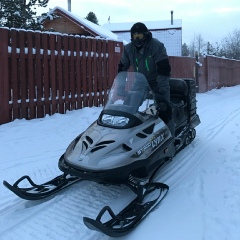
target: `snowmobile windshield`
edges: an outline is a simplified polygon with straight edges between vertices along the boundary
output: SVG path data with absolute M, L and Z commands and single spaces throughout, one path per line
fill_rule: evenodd
M 100 117 L 101 117 L 100 122 L 104 125 L 110 126 L 118 128 L 126 128 L 133 125 L 137 125 L 143 122 L 147 117 L 151 116 L 156 115 L 156 111 L 155 102 L 150 88 L 147 80 L 143 74 L 134 72 L 120 72 L 115 78 L 111 89 L 110 90 L 107 102 Z

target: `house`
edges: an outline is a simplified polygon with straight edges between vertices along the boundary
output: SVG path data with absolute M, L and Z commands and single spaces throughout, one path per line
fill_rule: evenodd
M 140 21 L 145 24 L 152 34 L 154 38 L 156 38 L 162 42 L 163 42 L 167 50 L 168 55 L 171 56 L 181 56 L 182 54 L 182 20 L 178 19 L 173 20 L 173 17 L 171 17 L 171 20 L 157 21 Z M 132 26 L 135 22 L 126 22 L 122 23 L 107 23 L 101 26 L 111 31 L 126 41 L 129 42 L 131 41 L 130 30 Z
M 51 14 L 55 13 L 56 15 L 60 16 L 60 18 L 48 20 L 43 21 L 43 25 L 46 30 L 54 29 L 57 32 L 69 34 L 94 37 L 98 37 L 111 40 L 123 42 L 124 45 L 131 41 L 130 36 L 130 30 L 132 26 L 135 22 L 111 23 L 107 23 L 101 26 L 97 25 L 86 19 L 76 15 L 71 12 L 60 7 L 57 6 L 47 13 L 51 19 Z M 182 21 L 178 19 L 173 20 L 173 12 L 171 12 L 171 20 L 159 21 L 142 21 L 148 28 L 152 33 L 153 37 L 158 39 L 165 44 L 166 49 L 169 56 L 182 56 Z
M 42 24 L 46 30 L 54 29 L 57 32 L 61 33 L 77 35 L 95 37 L 99 37 L 112 40 L 121 41 L 118 36 L 109 30 L 87 20 L 62 8 L 57 6 L 48 12 L 49 18 L 52 20 L 44 20 Z M 52 17 L 51 17 L 53 13 L 59 16 L 61 17 L 53 20 Z

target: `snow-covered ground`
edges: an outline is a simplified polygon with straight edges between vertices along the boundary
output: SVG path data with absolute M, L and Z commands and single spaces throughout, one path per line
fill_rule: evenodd
M 240 86 L 224 88 L 197 95 L 198 105 L 198 113 L 202 123 L 196 128 L 197 136 L 194 142 L 177 155 L 159 174 L 158 180 L 170 185 L 170 190 L 166 197 L 156 209 L 132 232 L 128 235 L 118 239 L 131 240 L 160 240 L 240 240 Z M 94 218 L 103 206 L 109 205 L 116 211 L 133 198 L 130 191 L 123 186 L 105 186 L 92 182 L 82 181 L 45 200 L 37 201 L 26 201 L 18 198 L 1 184 L 0 189 L 0 240 L 7 240 L 83 240 L 112 239 L 100 233 L 90 230 L 83 225 L 82 217 L 86 216 Z M 35 182 L 40 183 L 49 180 L 60 173 L 57 166 L 58 159 L 73 138 L 83 131 L 97 118 L 102 108 L 93 107 L 70 112 L 64 115 L 59 114 L 29 121 L 19 120 L 0 126 L 0 181 L 6 180 L 11 183 L 23 175 L 30 175 Z

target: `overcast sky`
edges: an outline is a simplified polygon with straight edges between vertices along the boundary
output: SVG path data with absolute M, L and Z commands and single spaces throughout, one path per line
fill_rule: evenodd
M 174 19 L 182 19 L 183 39 L 183 44 L 185 41 L 188 45 L 194 37 L 194 35 L 201 34 L 204 40 L 212 43 L 219 42 L 236 28 L 240 29 L 240 0 L 158 0 L 148 0 L 144 1 L 140 0 L 122 0 L 118 1 L 110 0 L 71 0 L 71 12 L 81 17 L 85 18 L 90 11 L 95 13 L 100 25 L 108 22 L 108 17 L 110 16 L 110 23 L 126 22 L 149 21 L 166 20 L 171 19 L 171 15 L 170 11 L 174 10 Z M 53 8 L 58 6 L 68 10 L 68 0 L 50 0 L 48 4 L 48 8 Z

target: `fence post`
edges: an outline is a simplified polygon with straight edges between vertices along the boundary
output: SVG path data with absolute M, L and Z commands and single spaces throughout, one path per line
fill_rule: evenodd
M 27 100 L 28 88 L 28 82 L 26 78 L 27 77 L 26 68 L 26 57 L 25 53 L 26 41 L 26 31 L 21 29 L 19 31 L 19 40 L 20 48 L 19 46 L 20 52 L 19 58 L 20 62 L 19 65 L 20 69 L 19 73 L 21 86 L 20 84 L 21 94 L 20 98 L 21 100 L 20 110 L 21 112 L 21 118 L 29 119 L 28 118 Z
M 81 109 L 83 105 L 82 102 L 83 102 L 82 91 L 82 68 L 81 70 L 82 64 L 82 57 L 83 52 L 81 48 L 81 39 L 79 35 L 75 35 L 76 49 L 76 64 L 75 62 L 76 70 L 76 78 L 75 80 L 76 84 L 76 88 L 77 100 L 76 109 Z
M 195 73 L 196 87 L 196 91 L 198 94 L 199 90 L 199 56 L 197 50 L 195 53 L 196 62 L 195 63 Z
M 0 77 L 1 75 L 0 82 L 0 124 L 6 123 L 11 121 L 9 109 L 9 92 L 10 94 L 9 87 L 9 73 L 8 54 L 8 39 L 9 29 L 7 28 L 0 28 Z
M 115 73 L 115 67 L 114 62 L 115 64 L 114 57 L 114 45 L 112 40 L 108 40 L 108 77 L 109 75 L 108 79 L 108 83 L 107 84 L 108 88 L 111 87 L 113 81 L 116 74 Z

